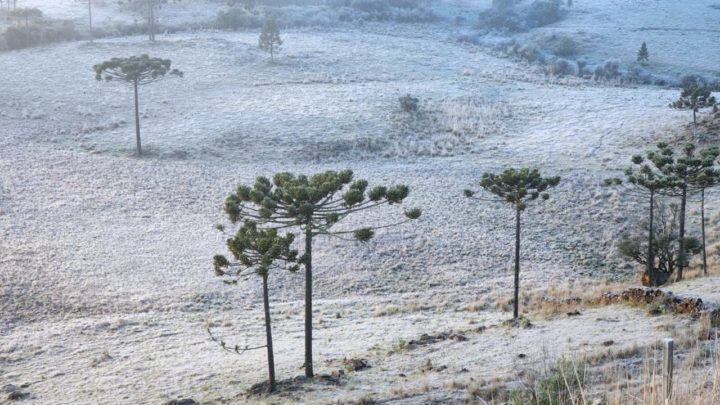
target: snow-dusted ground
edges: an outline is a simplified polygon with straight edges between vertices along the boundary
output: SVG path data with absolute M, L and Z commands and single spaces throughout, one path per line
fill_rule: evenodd
M 643 319 L 641 311 L 613 307 L 586 312 L 582 317 L 544 323 L 525 332 L 492 327 L 484 333 L 469 332 L 470 342 L 447 342 L 409 353 L 385 355 L 395 341 L 450 330 L 466 330 L 497 323 L 502 313 L 454 311 L 468 302 L 499 291 L 509 291 L 513 216 L 506 206 L 472 204 L 461 196 L 464 188 L 477 185 L 483 172 L 527 164 L 564 178 L 548 203 L 527 212 L 524 231 L 523 284 L 538 286 L 587 277 L 625 277 L 629 270 L 616 260 L 615 243 L 626 226 L 633 203 L 598 183 L 627 165 L 629 155 L 679 132 L 690 116 L 666 107 L 678 92 L 654 87 L 611 87 L 569 79 L 549 79 L 530 66 L 490 56 L 481 49 L 457 43 L 440 26 L 388 26 L 371 24 L 355 29 L 299 30 L 283 33 L 286 49 L 274 65 L 255 48 L 256 34 L 207 33 L 164 36 L 154 45 L 139 37 L 64 44 L 1 54 L 0 150 L 0 384 L 29 382 L 34 403 L 156 403 L 179 395 L 207 401 L 233 397 L 264 376 L 261 352 L 239 358 L 222 352 L 207 339 L 203 325 L 207 318 L 228 320 L 228 340 L 253 343 L 260 339 L 257 279 L 231 288 L 212 276 L 211 256 L 223 251 L 223 238 L 212 227 L 223 220 L 222 201 L 235 185 L 282 170 L 307 173 L 349 167 L 372 183 L 405 182 L 412 188 L 409 204 L 425 209 L 417 224 L 382 232 L 368 246 L 321 239 L 317 247 L 316 295 L 318 299 L 317 363 L 320 371 L 336 370 L 342 357 L 370 357 L 373 370 L 354 374 L 345 394 L 387 396 L 391 387 L 450 384 L 455 375 L 433 374 L 406 382 L 396 375 L 411 373 L 425 359 L 475 378 L 508 375 L 519 352 L 537 361 L 543 341 L 558 353 L 591 349 L 609 338 L 622 345 L 653 343 L 662 334 L 653 327 L 659 322 L 686 322 L 663 318 Z M 132 91 L 119 83 L 95 82 L 91 66 L 108 58 L 142 53 L 170 58 L 186 76 L 143 87 L 140 94 L 145 159 L 133 158 Z M 280 274 L 272 279 L 279 376 L 299 374 L 302 326 L 301 275 Z M 400 113 L 397 99 L 406 92 L 423 100 L 418 118 Z M 378 311 L 388 306 L 416 308 L 406 313 L 380 317 Z M 322 390 L 305 398 L 309 402 L 342 394 L 335 390 Z M 401 213 L 390 210 L 364 220 L 388 221 Z M 582 331 L 583 339 L 566 339 L 568 329 Z M 717 225 L 715 195 L 708 206 Z

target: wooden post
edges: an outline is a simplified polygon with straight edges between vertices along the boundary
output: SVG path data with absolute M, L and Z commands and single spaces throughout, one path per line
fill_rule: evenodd
M 663 392 L 665 404 L 670 404 L 670 400 L 672 395 L 673 364 L 673 358 L 674 346 L 672 338 L 664 339 L 663 360 Z

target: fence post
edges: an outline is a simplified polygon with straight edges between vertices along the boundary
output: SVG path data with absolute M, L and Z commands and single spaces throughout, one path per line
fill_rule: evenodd
M 664 401 L 666 405 L 670 403 L 672 392 L 673 366 L 673 361 L 674 343 L 672 338 L 664 338 L 663 361 L 663 389 Z

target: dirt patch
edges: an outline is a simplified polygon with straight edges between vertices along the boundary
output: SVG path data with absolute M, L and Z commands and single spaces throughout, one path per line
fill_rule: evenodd
M 307 385 L 311 383 L 319 385 L 330 386 L 340 386 L 343 382 L 343 377 L 345 374 L 343 370 L 339 370 L 331 375 L 327 374 L 317 375 L 311 378 L 303 376 L 297 376 L 293 378 L 281 380 L 276 382 L 276 391 L 273 395 L 297 391 L 305 390 Z M 268 395 L 268 381 L 263 381 L 253 385 L 247 390 L 246 397 L 249 398 Z

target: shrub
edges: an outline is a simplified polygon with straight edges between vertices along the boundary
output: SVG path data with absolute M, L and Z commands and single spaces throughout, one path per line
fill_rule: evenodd
M 574 69 L 572 65 L 566 60 L 562 59 L 558 59 L 546 67 L 546 72 L 553 75 L 558 76 L 563 76 L 570 75 L 574 74 Z
M 260 18 L 255 14 L 245 8 L 234 7 L 227 10 L 218 12 L 216 19 L 217 28 L 229 30 L 252 29 L 258 29 L 262 24 Z
M 633 67 L 626 73 L 626 78 L 631 82 L 645 84 L 652 84 L 652 76 L 649 72 L 642 68 L 638 67 Z
M 515 2 L 514 0 L 493 0 L 492 4 L 492 8 L 502 10 L 508 9 L 513 7 Z
M 540 27 L 555 23 L 561 19 L 560 0 L 535 0 L 530 6 L 527 12 L 526 20 L 528 24 L 529 28 Z
M 548 375 L 535 381 L 530 387 L 510 392 L 510 404 L 523 404 L 530 403 L 538 405 L 547 405 L 570 404 L 578 403 L 583 399 L 582 393 L 585 383 L 585 366 L 581 364 L 577 365 L 569 361 L 561 359 Z
M 691 88 L 700 87 L 698 88 L 708 87 L 709 82 L 706 78 L 700 75 L 692 74 L 684 75 L 680 77 L 678 85 L 683 89 L 687 89 Z
M 573 56 L 577 53 L 578 49 L 578 43 L 571 38 L 567 37 L 562 37 L 553 45 L 552 50 L 554 54 L 558 56 L 565 57 Z
M 358 20 L 371 21 L 385 21 L 408 22 L 412 23 L 417 22 L 429 22 L 437 19 L 437 16 L 429 10 L 423 8 L 419 0 L 335 0 L 331 5 L 335 8 L 339 9 L 339 15 L 338 19 L 341 21 L 354 21 Z
M 515 10 L 513 1 L 506 2 L 500 1 L 493 7 L 480 13 L 479 22 L 481 27 L 489 29 L 517 32 L 547 25 L 559 21 L 562 17 L 562 13 L 559 0 L 536 0 L 527 7 L 521 10 Z
M 545 56 L 536 46 L 532 45 L 525 45 L 517 48 L 516 55 L 522 59 L 532 63 L 536 62 L 541 63 L 545 63 Z
M 521 17 L 513 11 L 509 9 L 497 9 L 493 8 L 480 13 L 479 20 L 479 24 L 481 28 L 514 32 L 521 31 L 525 28 Z
M 408 113 L 414 113 L 418 111 L 419 107 L 419 99 L 412 96 L 408 94 L 399 98 L 401 110 Z
M 579 77 L 583 77 L 585 72 L 585 68 L 587 67 L 587 61 L 579 60 L 576 61 L 577 69 L 577 74 Z
M 618 78 L 622 75 L 619 69 L 619 63 L 615 61 L 606 61 L 604 65 L 595 67 L 594 75 L 596 80 L 605 79 L 609 80 Z
M 77 39 L 79 35 L 75 29 L 74 23 L 70 21 L 60 20 L 47 20 L 40 24 L 35 24 L 27 26 L 13 26 L 8 28 L 4 35 L 4 41 L 7 48 L 13 50 L 58 42 L 73 40 Z

